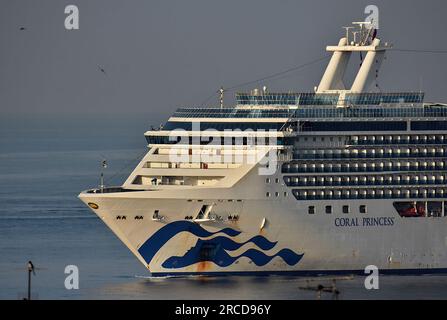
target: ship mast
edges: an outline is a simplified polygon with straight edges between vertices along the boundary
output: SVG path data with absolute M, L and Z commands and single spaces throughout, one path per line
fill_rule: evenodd
M 377 31 L 370 22 L 352 22 L 353 26 L 343 27 L 346 31 L 346 35 L 340 39 L 338 45 L 334 46 L 327 46 L 326 51 L 333 53 L 315 93 L 339 93 L 341 98 L 339 106 L 343 106 L 344 95 L 347 93 L 361 93 L 366 91 L 369 87 L 379 70 L 384 57 L 385 51 L 391 47 L 388 43 L 382 44 L 380 39 L 376 38 Z M 362 53 L 366 52 L 365 56 L 350 88 L 347 87 L 344 81 L 345 72 L 352 52 L 358 52 Z

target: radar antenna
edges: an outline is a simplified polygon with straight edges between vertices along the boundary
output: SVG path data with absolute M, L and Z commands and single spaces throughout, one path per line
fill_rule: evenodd
M 349 30 L 355 28 L 352 26 L 344 26 L 346 27 L 341 27 L 345 29 L 346 33 L 346 43 L 349 44 Z
M 104 169 L 106 169 L 108 165 L 106 159 L 103 159 L 101 163 L 101 167 L 100 182 L 100 192 L 103 193 L 104 189 Z
M 218 92 L 219 92 L 220 96 L 220 108 L 223 109 L 223 105 L 224 93 L 225 91 L 223 87 L 221 87 Z

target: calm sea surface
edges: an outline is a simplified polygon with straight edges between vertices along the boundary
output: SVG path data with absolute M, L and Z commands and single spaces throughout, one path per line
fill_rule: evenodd
M 26 263 L 31 259 L 37 268 L 36 275 L 32 278 L 33 296 L 39 299 L 266 299 L 316 299 L 315 292 L 303 289 L 308 283 L 313 286 L 320 284 L 331 285 L 329 278 L 269 277 L 179 278 L 149 278 L 145 269 L 97 217 L 90 212 L 77 198 L 79 191 L 98 185 L 100 160 L 104 157 L 110 162 L 106 174 L 109 184 L 121 184 L 145 152 L 145 141 L 142 133 L 150 126 L 150 114 L 135 116 L 91 116 L 84 118 L 77 116 L 53 117 L 9 116 L 0 118 L 0 299 L 19 299 L 25 295 L 27 280 Z M 341 299 L 443 299 L 447 298 L 447 276 L 381 276 L 379 290 L 366 290 L 363 285 L 364 277 L 339 279 L 336 283 Z M 68 265 L 77 265 L 80 273 L 80 290 L 66 290 L 64 286 L 64 268 Z M 321 297 L 330 300 L 330 294 Z

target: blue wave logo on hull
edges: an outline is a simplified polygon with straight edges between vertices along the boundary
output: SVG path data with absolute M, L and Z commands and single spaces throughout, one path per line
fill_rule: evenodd
M 270 262 L 274 258 L 278 256 L 282 258 L 288 265 L 294 265 L 299 262 L 303 255 L 299 255 L 289 249 L 283 249 L 274 255 L 269 256 L 257 249 L 251 248 L 239 255 L 234 257 L 228 254 L 226 250 L 232 251 L 237 249 L 244 245 L 245 243 L 237 243 L 230 239 L 223 237 L 219 237 L 209 240 L 203 240 L 199 239 L 194 247 L 189 250 L 184 256 L 175 256 L 168 259 L 162 264 L 163 267 L 168 269 L 185 267 L 198 262 L 210 261 L 221 267 L 226 267 L 232 264 L 241 257 L 246 257 L 253 261 L 258 266 L 263 266 Z M 264 250 L 269 250 L 277 243 L 275 243 L 269 248 L 261 248 Z M 231 248 L 225 245 L 229 243 L 228 241 L 232 242 Z M 270 243 L 268 240 L 261 236 L 257 236 Z M 246 241 L 250 243 L 255 241 Z
M 172 238 L 180 232 L 187 232 L 202 238 L 209 237 L 221 233 L 227 236 L 217 236 L 209 240 L 198 239 L 195 245 L 183 256 L 172 256 L 162 263 L 162 267 L 170 269 L 175 268 L 182 268 L 199 262 L 210 261 L 221 267 L 226 267 L 232 264 L 241 257 L 246 257 L 253 261 L 257 266 L 264 266 L 277 256 L 281 257 L 288 265 L 294 265 L 301 260 L 303 254 L 298 254 L 287 248 L 281 250 L 274 255 L 270 256 L 257 249 L 251 248 L 239 255 L 234 257 L 228 254 L 227 251 L 234 251 L 240 248 L 247 243 L 252 243 L 262 250 L 268 250 L 272 249 L 276 246 L 277 242 L 272 242 L 260 235 L 255 236 L 245 242 L 239 243 L 230 238 L 238 235 L 242 232 L 230 228 L 226 228 L 213 232 L 208 231 L 198 224 L 188 221 L 175 221 L 164 226 L 152 235 L 138 250 L 141 255 L 148 264 L 162 247 Z
M 209 237 L 219 233 L 223 233 L 231 237 L 239 235 L 241 233 L 239 231 L 229 228 L 222 229 L 216 232 L 210 232 L 205 229 L 198 224 L 188 221 L 176 221 L 166 225 L 161 228 L 150 237 L 138 250 L 141 255 L 148 264 L 159 250 L 172 238 L 176 235 L 181 232 L 188 232 L 198 237 Z

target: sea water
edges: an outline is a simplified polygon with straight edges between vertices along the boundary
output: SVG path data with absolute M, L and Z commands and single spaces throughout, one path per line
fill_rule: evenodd
M 78 192 L 98 185 L 102 159 L 107 159 L 108 167 L 105 171 L 107 185 L 120 185 L 146 152 L 146 143 L 142 133 L 150 127 L 150 115 L 136 115 L 55 116 L 51 115 L 32 116 L 28 115 L 2 116 L 0 120 L 0 299 L 21 299 L 27 295 L 27 263 L 30 259 L 37 269 L 31 279 L 33 298 L 46 299 L 317 299 L 317 293 L 312 289 L 319 285 L 333 286 L 333 278 L 267 277 L 194 277 L 150 278 L 145 268 L 96 216 L 77 199 Z M 417 299 L 443 299 L 447 297 L 447 276 L 380 276 L 378 290 L 366 290 L 364 284 L 365 277 L 336 277 L 335 285 L 340 293 L 339 299 L 396 299 L 400 298 Z M 79 271 L 79 289 L 67 290 L 63 282 L 67 276 L 64 272 L 67 265 L 76 265 Z M 322 295 L 321 299 L 331 299 L 334 295 L 327 293 Z

